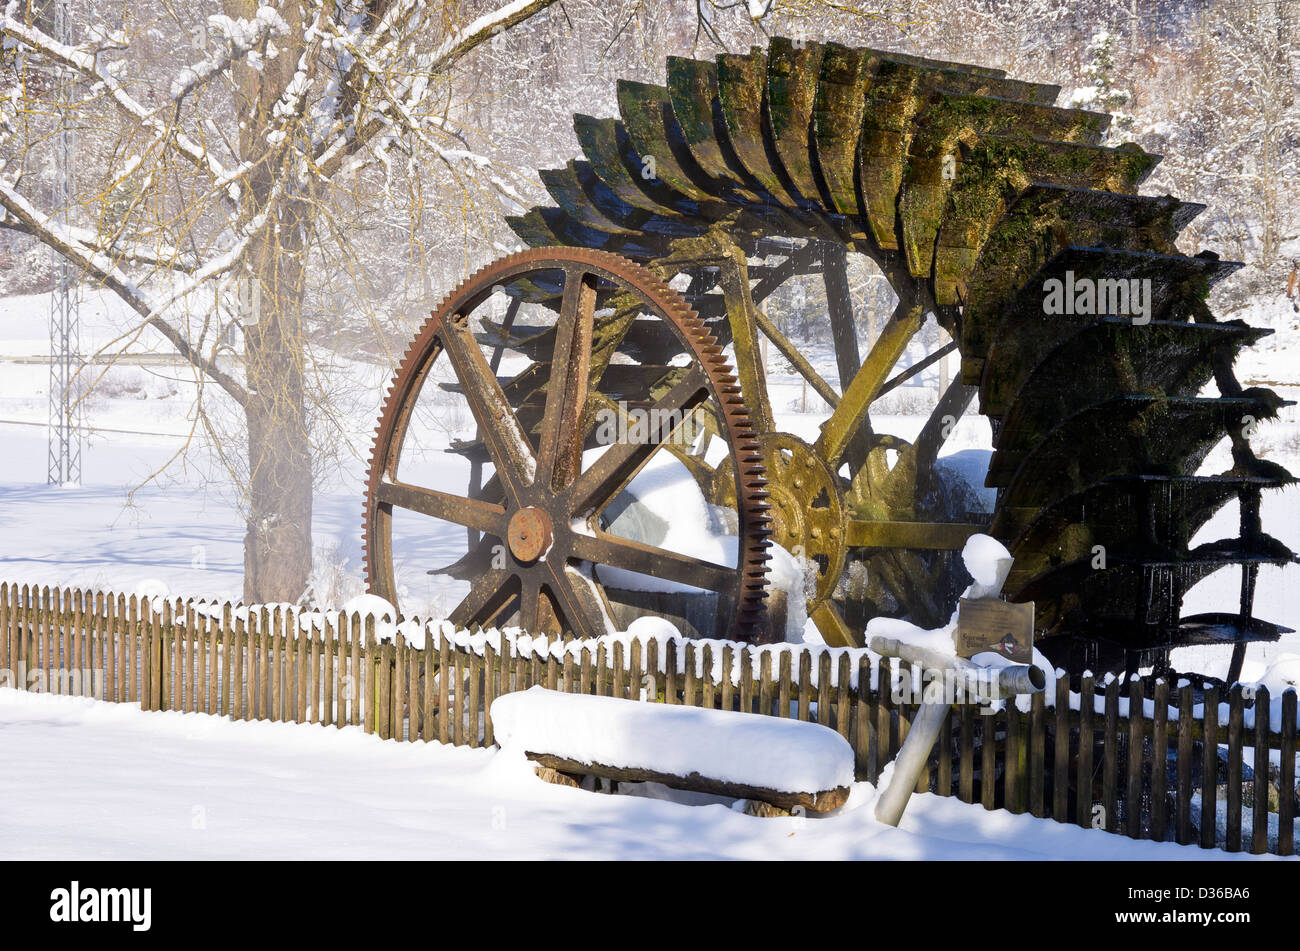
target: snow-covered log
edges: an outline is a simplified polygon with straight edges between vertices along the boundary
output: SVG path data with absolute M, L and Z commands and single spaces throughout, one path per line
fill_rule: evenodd
M 674 788 L 761 801 L 788 810 L 798 806 L 814 812 L 825 812 L 843 805 L 854 777 L 854 755 L 847 741 L 829 727 L 807 722 L 728 711 L 652 703 L 601 696 L 567 694 L 537 686 L 497 698 L 490 707 L 496 739 L 503 749 L 521 750 L 532 761 L 562 772 L 595 775 L 618 781 L 657 782 Z

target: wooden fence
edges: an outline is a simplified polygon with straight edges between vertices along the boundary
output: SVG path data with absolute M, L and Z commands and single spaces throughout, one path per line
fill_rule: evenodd
M 146 599 L 96 592 L 0 584 L 0 685 L 141 704 L 141 708 L 342 727 L 349 724 L 387 739 L 481 746 L 494 744 L 490 705 L 497 695 L 539 684 L 553 689 L 790 717 L 822 723 L 846 737 L 855 752 L 858 778 L 874 782 L 904 740 L 921 693 L 898 689 L 920 678 L 905 665 L 858 651 L 796 647 L 752 648 L 732 642 L 576 642 L 453 632 L 448 625 L 379 625 L 373 617 Z M 1173 686 L 1159 679 L 1098 682 L 1084 676 L 1074 690 L 1063 676 L 1021 709 L 1013 702 L 991 715 L 970 704 L 954 705 L 919 788 L 972 803 L 1130 835 L 1235 851 L 1295 853 L 1297 697 L 1288 688 L 1273 718 L 1273 700 L 1263 688 L 1251 696 L 1238 684 L 1222 699 L 1215 687 Z

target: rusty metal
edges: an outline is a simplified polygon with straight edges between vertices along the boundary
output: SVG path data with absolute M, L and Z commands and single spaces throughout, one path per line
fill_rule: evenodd
M 513 618 L 525 630 L 597 636 L 614 628 L 609 593 L 588 565 L 608 565 L 720 593 L 735 610 L 724 631 L 747 641 L 766 638 L 765 582 L 770 517 L 764 466 L 742 393 L 716 341 L 681 297 L 639 265 L 597 250 L 568 248 L 527 250 L 501 259 L 468 278 L 438 306 L 407 350 L 392 382 L 377 427 L 366 492 L 364 553 L 370 590 L 396 604 L 392 535 L 393 508 L 413 510 L 483 533 L 458 568 L 472 590 L 449 614 L 456 625 L 500 625 Z M 614 442 L 584 468 L 582 455 L 593 433 L 595 410 L 609 401 L 597 390 L 605 374 L 615 375 L 610 358 L 623 334 L 610 333 L 610 324 L 631 323 L 639 314 L 661 320 L 690 361 L 663 367 L 653 407 L 665 413 L 706 408 L 725 443 L 738 520 L 739 556 L 734 569 L 605 532 L 599 514 L 672 435 Z M 449 362 L 496 474 L 490 484 L 460 493 L 400 481 L 397 470 L 416 399 L 439 358 Z M 537 286 L 562 273 L 554 324 L 544 331 L 553 341 L 549 361 L 537 362 L 502 384 L 474 337 L 469 318 L 497 287 Z M 489 557 L 494 542 L 506 550 Z M 606 306 L 596 318 L 598 295 Z

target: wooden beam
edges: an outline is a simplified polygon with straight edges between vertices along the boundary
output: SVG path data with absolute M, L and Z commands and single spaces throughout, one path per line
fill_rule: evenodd
M 837 407 L 840 397 L 818 373 L 787 337 L 783 334 L 761 309 L 755 307 L 754 312 L 759 328 L 773 343 L 799 373 L 811 384 L 813 388 L 831 408 Z
M 758 800 L 788 811 L 797 806 L 818 813 L 830 811 L 847 802 L 849 787 L 843 786 L 816 792 L 787 792 L 712 779 L 693 772 L 684 776 L 669 774 L 647 769 L 617 767 L 593 763 L 585 763 L 550 754 L 527 751 L 526 756 L 530 760 L 562 774 L 597 776 L 619 782 L 656 782 L 674 788 L 735 798 Z
M 851 442 L 868 423 L 869 409 L 889 371 L 897 362 L 911 339 L 923 324 L 925 316 L 923 307 L 908 300 L 900 300 L 892 318 L 879 335 L 865 363 L 853 378 L 831 417 L 823 424 L 814 450 L 834 467 L 838 466 Z
M 841 390 L 846 390 L 862 366 L 856 334 L 851 295 L 847 275 L 846 249 L 841 245 L 823 242 L 821 246 L 823 257 L 823 278 L 834 343 Z
M 988 530 L 983 524 L 934 522 L 880 521 L 853 519 L 848 523 L 845 543 L 851 547 L 892 548 L 934 550 L 960 550 L 971 536 Z

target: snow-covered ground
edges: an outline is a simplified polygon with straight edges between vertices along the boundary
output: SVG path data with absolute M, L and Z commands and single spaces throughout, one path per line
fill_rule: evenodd
M 605 795 L 541 782 L 523 758 L 497 751 L 381 741 L 358 730 L 267 722 L 237 723 L 197 714 L 142 713 L 136 706 L 0 690 L 0 744 L 6 761 L 0 780 L 0 859 L 267 859 L 454 858 L 753 859 L 1222 859 L 1240 856 L 1165 843 L 1135 842 L 1115 835 L 982 808 L 927 794 L 913 797 L 899 829 L 882 826 L 871 817 L 875 788 L 856 783 L 846 806 L 827 817 L 754 818 L 733 810 L 725 800 L 686 805 L 661 787 L 644 786 L 635 794 Z

